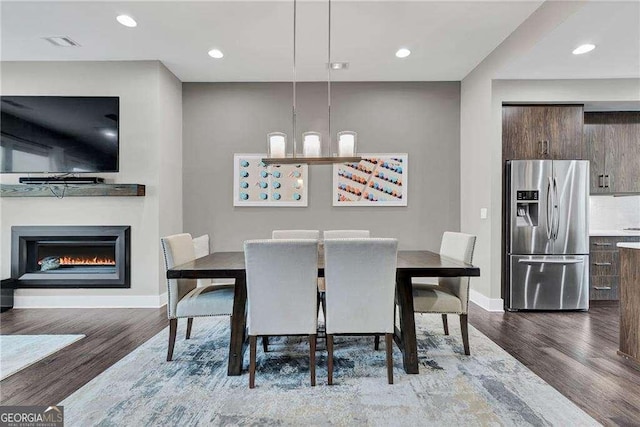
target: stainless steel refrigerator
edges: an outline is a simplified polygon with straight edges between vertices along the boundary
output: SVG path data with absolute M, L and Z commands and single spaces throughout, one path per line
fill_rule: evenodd
M 507 187 L 508 207 L 506 232 L 507 236 L 508 280 L 507 310 L 587 310 L 589 301 L 589 237 L 588 233 L 589 207 L 589 161 L 566 160 L 514 160 L 507 163 Z

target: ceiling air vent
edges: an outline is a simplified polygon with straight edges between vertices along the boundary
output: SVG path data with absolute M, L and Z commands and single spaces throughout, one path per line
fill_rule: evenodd
M 52 36 L 50 37 L 45 37 L 44 39 L 53 45 L 59 47 L 78 47 L 81 45 L 70 38 L 66 36 Z

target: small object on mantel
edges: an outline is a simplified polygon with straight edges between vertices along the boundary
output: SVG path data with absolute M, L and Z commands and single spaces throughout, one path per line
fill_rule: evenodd
M 124 197 L 133 196 L 145 196 L 145 185 L 139 184 L 47 184 L 40 185 L 33 184 L 0 184 L 0 197 L 55 197 L 59 198 L 70 197 L 95 197 L 118 196 Z
M 622 356 L 633 366 L 637 369 L 640 369 L 640 242 L 621 242 L 616 245 L 620 248 L 620 338 L 618 354 Z

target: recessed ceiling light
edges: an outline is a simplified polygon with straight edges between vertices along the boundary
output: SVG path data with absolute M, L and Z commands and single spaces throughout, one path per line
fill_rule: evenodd
M 395 53 L 396 57 L 400 58 L 404 58 L 408 57 L 411 53 L 410 49 L 402 48 Z
M 224 54 L 218 49 L 213 49 L 208 52 L 208 55 L 212 57 L 213 58 L 218 59 L 223 58 Z
M 121 24 L 127 27 L 128 27 L 132 28 L 137 26 L 137 22 L 131 17 L 127 15 L 120 15 L 115 19 Z
M 333 62 L 331 63 L 330 64 L 330 68 L 333 70 L 341 70 L 348 69 L 349 65 L 349 63 L 347 62 Z
M 572 53 L 575 55 L 579 55 L 582 54 L 587 53 L 595 49 L 596 46 L 593 44 L 583 44 L 574 49 Z

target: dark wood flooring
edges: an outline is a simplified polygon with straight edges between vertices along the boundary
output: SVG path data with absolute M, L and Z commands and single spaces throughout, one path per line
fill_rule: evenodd
M 158 309 L 16 309 L 0 314 L 0 334 L 83 334 L 87 336 L 0 382 L 0 405 L 48 405 L 57 404 L 78 389 L 166 327 L 168 323 L 165 307 Z
M 471 324 L 495 342 L 548 383 L 570 399 L 598 421 L 606 425 L 640 426 L 640 372 L 625 364 L 624 359 L 617 355 L 619 328 L 619 309 L 617 303 L 593 303 L 588 313 L 580 312 L 521 312 L 489 313 L 474 305 L 470 307 L 469 319 Z
M 587 313 L 489 313 L 472 304 L 469 317 L 470 323 L 604 425 L 640 425 L 640 372 L 625 364 L 622 358 L 617 356 L 619 312 L 617 305 L 599 303 Z M 0 315 L 0 334 L 86 334 L 85 338 L 0 382 L 0 405 L 49 404 L 58 403 L 167 326 L 166 309 L 47 309 L 13 310 Z

